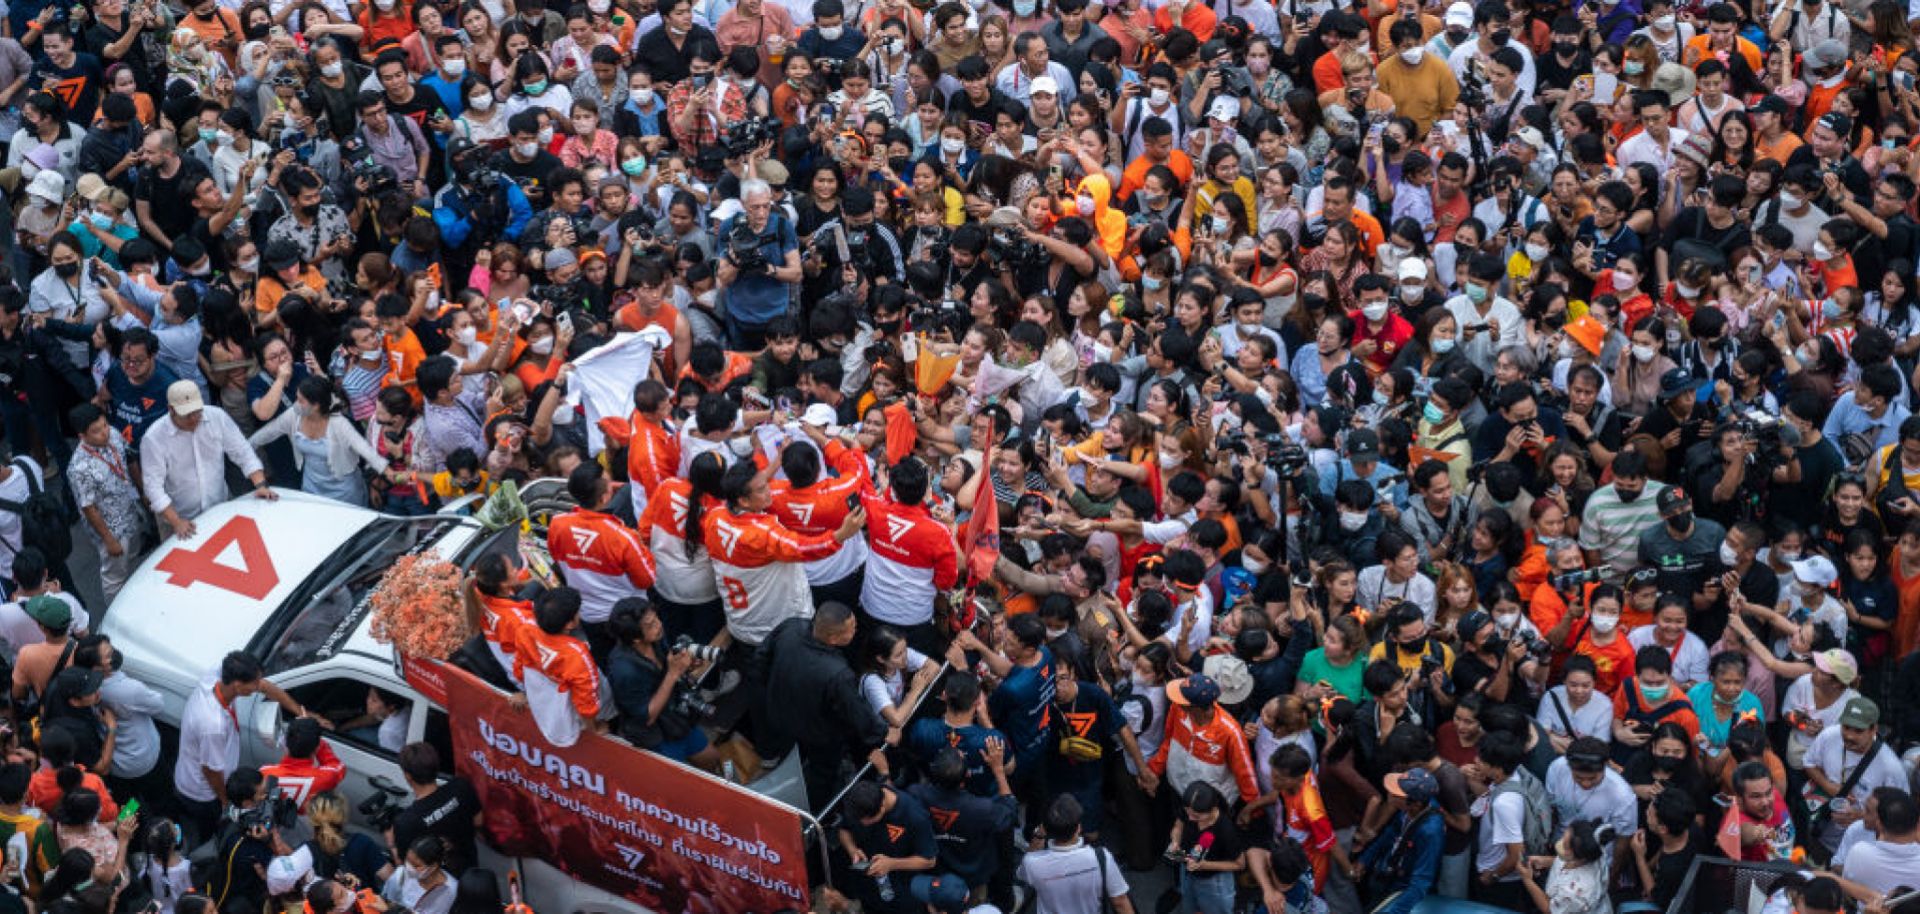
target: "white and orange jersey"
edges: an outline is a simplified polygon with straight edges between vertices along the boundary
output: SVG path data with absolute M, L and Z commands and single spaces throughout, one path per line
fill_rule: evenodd
M 733 638 L 756 646 L 780 623 L 791 617 L 810 617 L 814 609 L 803 563 L 831 557 L 838 546 L 831 534 L 802 534 L 789 529 L 770 513 L 737 514 L 724 505 L 703 516 L 705 539 Z
M 784 479 L 771 481 L 772 502 L 771 513 L 790 529 L 803 534 L 827 534 L 836 530 L 850 512 L 847 503 L 849 497 L 872 492 L 866 454 L 836 441 L 828 441 L 825 458 L 840 475 L 819 479 L 811 486 L 796 488 Z M 806 577 L 812 585 L 825 585 L 843 580 L 860 569 L 867 562 L 869 551 L 863 538 L 856 537 L 840 545 L 831 557 L 806 563 Z
M 661 484 L 681 472 L 681 450 L 678 435 L 670 429 L 636 411 L 629 418 L 631 433 L 627 452 L 628 488 L 636 519 L 645 511 L 650 494 L 658 489 Z
M 863 584 L 861 600 L 865 610 L 879 621 L 906 627 L 931 621 L 936 592 L 952 587 L 958 579 L 958 549 L 951 528 L 932 517 L 924 505 L 903 505 L 887 497 L 870 494 L 862 498 L 868 514 L 867 537 L 872 553 Z
M 603 682 L 586 643 L 577 638 L 564 635 L 549 635 L 535 624 L 521 626 L 513 654 L 513 675 L 523 686 L 529 709 L 547 740 L 557 746 L 571 746 L 576 742 L 582 729 L 582 721 L 594 719 L 601 711 Z
M 653 557 L 635 532 L 611 515 L 584 509 L 578 509 L 553 518 L 549 528 L 548 548 L 555 565 L 559 567 L 567 584 L 581 594 L 581 617 L 584 622 L 597 623 L 607 621 L 615 602 L 652 586 L 656 576 Z
M 669 477 L 655 489 L 643 515 L 639 516 L 638 527 L 654 558 L 656 573 L 653 591 L 663 600 L 685 605 L 705 604 L 717 600 L 719 593 L 710 559 L 704 546 L 696 542 L 690 556 L 684 536 L 691 495 L 691 483 L 683 477 Z M 723 504 L 720 500 L 709 497 L 704 499 L 703 511 L 714 511 Z
M 535 625 L 532 601 L 492 596 L 476 589 L 475 594 L 478 610 L 480 633 L 502 669 L 512 670 L 512 654 L 521 636 L 521 628 Z

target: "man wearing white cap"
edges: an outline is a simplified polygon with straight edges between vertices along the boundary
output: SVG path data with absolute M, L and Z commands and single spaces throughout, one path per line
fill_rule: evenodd
M 1473 6 L 1464 0 L 1456 0 L 1447 7 L 1442 19 L 1443 30 L 1429 38 L 1425 45 L 1429 53 L 1446 61 L 1455 49 L 1472 41 Z
M 197 384 L 182 380 L 167 387 L 168 421 L 153 423 L 142 438 L 140 450 L 143 490 L 153 510 L 175 535 L 186 540 L 197 532 L 192 518 L 230 498 L 224 461 L 231 460 L 253 484 L 256 497 L 271 501 L 278 497 L 268 485 L 262 463 L 234 421 L 223 410 L 207 410 Z

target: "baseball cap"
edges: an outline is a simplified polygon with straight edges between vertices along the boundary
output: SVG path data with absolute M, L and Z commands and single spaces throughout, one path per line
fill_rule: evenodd
M 1848 54 L 1846 45 L 1839 40 L 1828 38 L 1816 43 L 1803 54 L 1803 66 L 1809 70 L 1816 70 L 1845 63 Z
M 1390 794 L 1403 798 L 1412 803 L 1429 803 L 1436 797 L 1438 788 L 1437 781 L 1431 773 L 1423 768 L 1414 768 L 1404 772 L 1390 773 L 1384 777 L 1384 786 Z
M 197 384 L 189 380 L 178 380 L 167 387 L 167 402 L 172 413 L 177 416 L 187 416 L 200 412 L 204 407 L 204 402 Z
M 577 256 L 568 248 L 556 248 L 547 251 L 544 257 L 544 266 L 546 270 L 551 271 L 570 265 L 574 265 L 579 262 Z
M 1480 630 L 1492 623 L 1492 618 L 1487 612 L 1480 610 L 1474 610 L 1461 618 L 1457 626 L 1460 640 L 1463 645 L 1471 645 Z
M 1776 115 L 1786 115 L 1791 109 L 1790 105 L 1781 96 L 1770 94 L 1765 96 L 1754 105 L 1751 110 L 1757 113 L 1770 113 Z
M 1047 75 L 1042 75 L 1032 80 L 1030 87 L 1030 94 L 1049 94 L 1058 95 L 1060 90 L 1058 83 L 1055 79 Z
M 1397 273 L 1399 279 L 1404 281 L 1411 279 L 1424 282 L 1428 277 L 1428 271 L 1423 260 L 1413 257 L 1408 257 L 1400 261 Z
M 61 691 L 70 698 L 81 698 L 97 693 L 104 678 L 103 674 L 97 670 L 77 667 L 68 667 L 56 675 L 49 684 L 48 692 Z
M 1843 138 L 1850 133 L 1852 125 L 1851 119 L 1848 115 L 1838 112 L 1828 112 L 1818 119 L 1817 124 L 1826 128 Z
M 1685 368 L 1673 368 L 1664 373 L 1660 380 L 1659 398 L 1663 400 L 1670 399 L 1685 394 L 1690 394 L 1697 390 L 1700 385 Z
M 1206 707 L 1214 704 L 1219 700 L 1221 693 L 1220 686 L 1210 677 L 1203 673 L 1196 673 L 1183 680 L 1177 680 L 1167 686 L 1168 699 L 1176 705 Z
M 1240 113 L 1240 106 L 1237 98 L 1229 95 L 1220 95 L 1214 99 L 1207 112 L 1207 118 L 1231 122 L 1236 120 Z
M 1538 151 L 1547 151 L 1549 147 L 1542 133 L 1538 128 L 1531 126 L 1521 128 L 1513 133 L 1513 138 L 1525 145 L 1533 148 Z
M 1796 580 L 1821 587 L 1831 586 L 1837 579 L 1837 570 L 1830 560 L 1822 556 L 1813 556 L 1790 563 Z
M 278 271 L 298 264 L 301 259 L 300 251 L 293 242 L 282 239 L 276 239 L 268 242 L 261 252 L 261 259 L 264 266 L 271 271 Z
M 1879 708 L 1872 700 L 1863 696 L 1858 696 L 1848 701 L 1838 720 L 1842 726 L 1863 729 L 1875 726 L 1880 718 Z
M 805 424 L 820 427 L 828 427 L 837 423 L 837 414 L 832 406 L 822 403 L 808 405 L 800 416 L 799 421 Z
M 1587 350 L 1590 354 L 1597 355 L 1601 352 L 1603 339 L 1606 331 L 1599 321 L 1590 314 L 1586 314 L 1566 324 L 1564 329 L 1568 337 Z
M 1376 460 L 1380 457 L 1380 443 L 1378 433 L 1369 427 L 1350 431 L 1346 439 L 1348 456 L 1351 461 Z
M 91 202 L 98 202 L 110 193 L 111 188 L 98 174 L 88 173 L 79 177 L 75 184 L 76 193 L 81 197 Z M 112 97 L 124 97 L 115 92 Z
M 1851 685 L 1858 677 L 1858 668 L 1855 659 L 1848 650 L 1835 648 L 1816 653 L 1813 658 L 1814 664 L 1819 671 L 1832 675 L 1844 685 Z
M 1690 510 L 1692 506 L 1690 498 L 1685 490 L 1678 486 L 1669 486 L 1660 490 L 1657 499 L 1657 504 L 1660 515 L 1663 519 L 1683 511 Z
M 1215 682 L 1219 689 L 1219 701 L 1229 705 L 1236 705 L 1246 700 L 1253 690 L 1254 682 L 1246 663 L 1238 657 L 1225 654 L 1208 656 L 1203 665 L 1203 674 Z
M 949 874 L 933 876 L 923 875 L 914 877 L 909 884 L 909 893 L 913 899 L 946 914 L 957 914 L 966 910 L 969 888 L 959 877 Z
M 24 612 L 36 622 L 50 629 L 63 630 L 70 626 L 72 619 L 71 607 L 67 602 L 51 595 L 43 594 L 28 599 L 23 605 Z
M 1471 27 L 1473 23 L 1474 9 L 1472 5 L 1466 2 L 1454 2 L 1447 7 L 1443 19 L 1444 25 L 1450 27 Z

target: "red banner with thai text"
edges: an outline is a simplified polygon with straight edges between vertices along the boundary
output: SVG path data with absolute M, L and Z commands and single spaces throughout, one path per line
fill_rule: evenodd
M 428 676 L 447 698 L 457 772 L 473 783 L 484 809 L 487 842 L 505 855 L 541 858 L 580 880 L 660 912 L 699 911 L 764 911 L 808 907 L 802 821 L 794 810 L 704 773 L 607 737 L 587 732 L 574 746 L 559 749 L 546 742 L 529 713 L 509 708 L 507 696 L 456 667 L 409 659 L 405 671 L 410 682 Z

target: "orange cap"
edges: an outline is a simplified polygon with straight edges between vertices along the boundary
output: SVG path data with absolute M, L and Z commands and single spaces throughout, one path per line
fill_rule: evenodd
M 1581 317 L 1567 324 L 1564 329 L 1568 337 L 1573 339 L 1594 355 L 1599 355 L 1605 330 L 1598 320 L 1590 315 L 1582 315 Z

